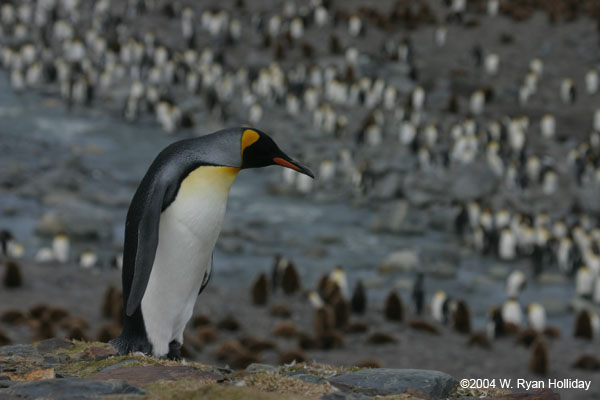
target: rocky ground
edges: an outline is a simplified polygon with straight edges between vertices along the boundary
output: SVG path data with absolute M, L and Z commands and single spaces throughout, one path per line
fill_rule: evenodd
M 575 369 L 572 365 L 584 354 L 597 355 L 597 343 L 572 338 L 569 331 L 559 338 L 548 340 L 549 371 L 544 377 L 529 371 L 531 350 L 517 344 L 514 336 L 494 341 L 489 348 L 467 345 L 468 338 L 446 327 L 429 321 L 439 332 L 435 334 L 411 328 L 410 321 L 421 320 L 407 310 L 403 322 L 390 322 L 382 316 L 383 305 L 370 297 L 366 315 L 352 315 L 351 324 L 364 322 L 365 332 L 352 333 L 340 328 L 341 343 L 327 349 L 302 349 L 301 338 L 315 335 L 313 324 L 315 314 L 303 294 L 285 295 L 280 292 L 270 295 L 267 305 L 252 306 L 250 288 L 231 290 L 212 282 L 198 299 L 195 315 L 186 332 L 184 354 L 187 360 L 213 365 L 217 368 L 245 369 L 250 363 L 265 363 L 275 366 L 295 360 L 327 364 L 347 368 L 357 365 L 390 368 L 412 368 L 443 371 L 457 378 L 534 379 L 559 378 L 594 380 L 598 371 Z M 106 306 L 105 295 L 109 287 L 118 287 L 119 275 L 117 270 L 100 273 L 90 270 L 83 270 L 72 265 L 44 265 L 22 263 L 23 287 L 0 291 L 0 329 L 6 343 L 25 344 L 48 337 L 107 340 L 119 333 L 118 312 L 118 305 Z M 563 399 L 597 398 L 600 388 L 592 384 L 590 391 L 558 390 Z M 275 308 L 288 310 L 288 317 L 273 316 Z M 385 337 L 388 343 L 371 343 L 376 335 Z M 9 316 L 17 312 L 21 319 Z
M 456 378 L 439 371 L 408 369 L 370 369 L 348 368 L 312 363 L 291 364 L 279 367 L 262 364 L 250 364 L 246 369 L 237 371 L 198 363 L 167 361 L 141 355 L 115 356 L 114 351 L 105 344 L 49 339 L 30 345 L 0 346 L 0 399 L 34 399 L 40 397 L 58 399 L 88 399 L 108 397 L 112 399 L 139 398 L 145 399 L 186 398 L 219 399 L 277 399 L 306 400 L 311 399 L 334 400 L 367 400 L 375 397 L 388 400 L 447 399 L 468 399 L 483 396 L 489 399 L 557 399 L 558 395 L 548 390 L 536 390 L 529 393 L 499 389 L 465 390 L 458 387 Z

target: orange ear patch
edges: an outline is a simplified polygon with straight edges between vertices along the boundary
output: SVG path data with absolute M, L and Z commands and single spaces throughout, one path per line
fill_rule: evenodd
M 243 132 L 242 137 L 241 145 L 241 149 L 242 155 L 246 148 L 256 142 L 259 138 L 259 134 L 255 131 L 251 129 L 248 129 Z

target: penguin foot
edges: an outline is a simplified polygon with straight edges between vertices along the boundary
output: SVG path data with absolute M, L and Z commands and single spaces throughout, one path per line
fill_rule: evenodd
M 169 343 L 169 351 L 167 355 L 167 359 L 177 361 L 181 359 L 181 348 L 182 344 L 174 340 Z
M 124 336 L 122 335 L 118 337 L 109 341 L 109 344 L 116 350 L 119 355 L 125 355 L 134 352 L 141 352 L 145 354 L 152 355 L 152 346 L 145 337 L 136 337 Z

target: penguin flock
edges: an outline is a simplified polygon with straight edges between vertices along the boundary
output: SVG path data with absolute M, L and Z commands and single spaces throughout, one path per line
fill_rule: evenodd
M 426 56 L 431 49 L 442 54 L 460 40 L 460 29 L 475 29 L 494 17 L 525 21 L 538 9 L 544 12 L 551 24 L 583 17 L 598 18 L 600 5 L 592 1 L 573 2 L 554 0 L 534 4 L 508 0 L 427 2 L 394 1 L 386 11 L 367 4 L 349 11 L 337 1 L 285 2 L 276 10 L 261 10 L 242 0 L 227 10 L 183 1 L 129 0 L 116 7 L 114 0 L 84 1 L 32 0 L 3 2 L 0 11 L 0 62 L 15 93 L 30 90 L 60 96 L 74 113 L 78 107 L 107 107 L 132 124 L 151 120 L 167 134 L 197 129 L 205 117 L 218 120 L 221 125 L 261 126 L 273 119 L 299 121 L 312 141 L 302 158 L 315 165 L 317 180 L 284 168 L 281 173 L 283 191 L 309 196 L 322 191 L 356 199 L 376 200 L 394 172 L 417 171 L 422 174 L 441 175 L 479 169 L 495 184 L 493 190 L 451 202 L 455 213 L 453 239 L 487 258 L 515 268 L 507 277 L 505 302 L 491 309 L 485 333 L 473 330 L 468 302 L 439 290 L 426 302 L 425 275 L 417 275 L 409 297 L 390 291 L 381 308 L 384 318 L 427 333 L 440 334 L 446 324 L 460 334 L 469 335 L 468 343 L 492 346 L 495 339 L 511 335 L 532 348 L 531 369 L 541 374 L 548 371 L 545 347 L 556 336 L 542 303 L 520 304 L 519 295 L 547 273 L 560 274 L 575 292 L 573 337 L 597 341 L 600 334 L 597 311 L 600 303 L 600 235 L 597 211 L 586 196 L 600 185 L 600 110 L 597 61 L 583 58 L 583 73 L 562 72 L 545 51 L 509 56 L 505 49 L 524 38 L 503 32 L 495 44 L 477 44 L 456 56 L 466 67 L 451 71 L 452 80 L 442 92 L 431 81 Z M 366 286 L 359 280 L 351 292 L 343 269 L 336 268 L 321 279 L 315 289 L 303 293 L 297 266 L 280 256 L 270 274 L 258 275 L 250 291 L 253 305 L 265 307 L 281 294 L 304 297 L 314 312 L 313 332 L 307 333 L 285 320 L 273 328 L 273 336 L 298 339 L 298 347 L 281 354 L 282 362 L 307 359 L 306 351 L 342 347 L 345 334 L 370 331 L 367 323 L 355 318 L 369 312 Z M 59 233 L 35 253 L 36 262 L 77 263 L 85 269 L 104 263 L 96 251 L 86 250 L 75 256 L 68 235 Z M 190 317 L 195 334 L 178 332 L 177 343 L 190 342 L 181 352 L 215 342 L 219 330 L 237 331 L 235 318 L 209 322 Z M 218 357 L 239 367 L 257 359 L 255 351 L 274 347 L 250 336 L 222 344 Z M 0 235 L 3 256 L 9 257 L 3 283 L 16 290 L 24 283 L 18 262 L 25 249 L 5 230 Z M 122 328 L 123 311 L 108 311 L 130 294 L 116 294 L 113 287 L 102 314 L 113 321 L 102 330 L 104 340 L 114 339 Z M 392 333 L 369 332 L 368 344 L 393 343 L 399 338 Z M 272 318 L 289 318 L 294 312 L 284 304 L 274 304 L 269 311 Z M 38 317 L 39 338 L 58 328 L 45 317 Z M 153 17 L 169 27 L 170 35 L 162 27 L 131 23 Z M 407 189 L 396 183 L 388 198 L 405 197 Z M 167 346 L 154 354 L 178 358 L 178 349 Z M 117 253 L 113 265 L 121 268 L 132 260 Z M 419 27 L 431 32 L 429 45 L 418 37 Z M 472 73 L 482 78 L 465 85 L 462 75 Z M 520 71 L 515 79 L 503 75 L 511 68 Z M 567 114 L 577 106 L 577 124 Z M 124 350 L 149 350 L 145 343 Z M 373 31 L 380 37 L 376 46 L 370 41 Z M 319 146 L 320 141 L 336 143 L 334 147 Z M 251 46 L 252 58 L 242 51 Z M 411 298 L 410 312 L 404 302 Z M 301 135 L 292 129 L 285 133 Z

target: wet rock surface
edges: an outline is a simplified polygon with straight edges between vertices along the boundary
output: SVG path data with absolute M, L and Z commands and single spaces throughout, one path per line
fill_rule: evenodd
M 294 364 L 279 366 L 264 364 L 251 364 L 244 370 L 235 371 L 227 368 L 217 368 L 193 362 L 177 362 L 140 355 L 118 356 L 110 355 L 104 359 L 89 359 L 90 354 L 109 353 L 113 350 L 106 344 L 51 339 L 39 343 L 35 346 L 10 346 L 0 348 L 0 399 L 94 399 L 106 396 L 142 396 L 146 394 L 163 398 L 171 398 L 194 392 L 198 397 L 203 393 L 223 398 L 273 399 L 273 392 L 282 398 L 305 400 L 311 399 L 332 400 L 366 400 L 381 396 L 399 396 L 403 399 L 464 399 L 477 397 L 457 390 L 457 379 L 443 372 L 428 370 L 404 369 L 362 369 L 330 366 L 322 364 Z M 555 399 L 557 394 L 549 390 L 524 393 L 491 390 L 486 393 L 491 398 L 540 399 Z M 49 356 L 61 361 L 51 366 L 45 364 L 41 357 L 40 348 Z M 14 369 L 14 360 L 18 361 L 21 368 L 17 381 Z
M 345 391 L 351 391 L 366 394 L 373 396 L 378 395 L 385 395 L 422 392 L 427 398 L 436 399 L 445 398 L 456 385 L 458 382 L 455 378 L 442 372 L 425 370 L 409 369 L 368 369 L 340 375 L 329 379 L 331 384 Z
M 12 386 L 3 394 L 14 395 L 20 398 L 28 399 L 47 398 L 59 400 L 65 399 L 94 399 L 102 396 L 113 395 L 143 395 L 145 392 L 121 380 L 115 380 L 99 382 L 91 382 L 87 380 L 76 378 L 67 378 L 63 379 L 51 379 L 22 383 Z

